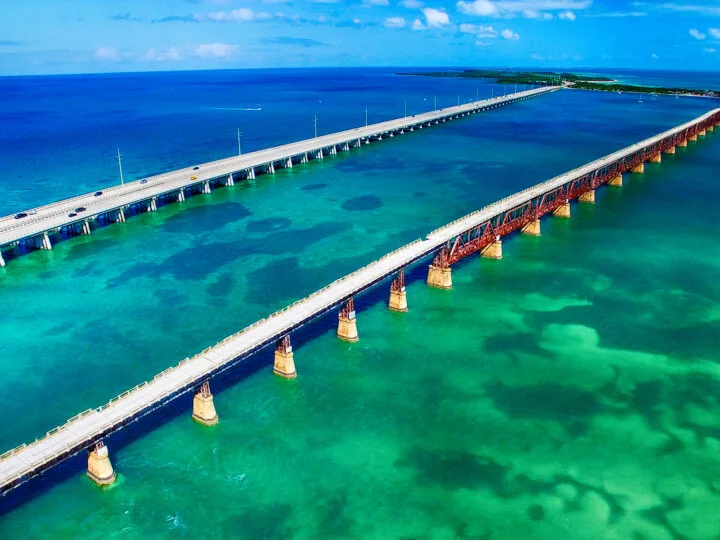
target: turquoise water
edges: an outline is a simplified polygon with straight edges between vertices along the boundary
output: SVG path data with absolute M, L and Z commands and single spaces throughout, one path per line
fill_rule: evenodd
M 719 533 L 718 356 L 717 229 L 711 221 L 717 192 L 714 175 L 720 165 L 716 133 L 615 188 L 599 190 L 597 206 L 573 206 L 573 220 L 544 220 L 542 238 L 513 237 L 504 243 L 504 261 L 468 259 L 453 269 L 454 291 L 428 290 L 419 267 L 408 288 L 409 314 L 388 313 L 384 293 L 358 298 L 360 343 L 349 345 L 335 340 L 332 317 L 299 334 L 294 353 L 300 377 L 290 382 L 270 376 L 270 351 L 254 367 L 219 381 L 213 390 L 221 424 L 208 430 L 189 420 L 189 397 L 147 424 L 110 438 L 108 445 L 121 481 L 111 489 L 96 489 L 82 473 L 82 457 L 34 484 L 33 498 L 23 489 L 3 502 L 10 511 L 0 519 L 0 537 L 219 537 L 436 538 L 716 538 Z M 409 135 L 204 196 L 148 214 L 11 262 L 2 274 L 0 306 L 5 314 L 0 343 L 1 405 L 7 417 L 0 439 L 3 449 L 43 433 L 81 410 L 95 406 L 272 311 L 448 221 L 501 197 L 705 112 L 714 101 L 662 99 L 641 105 L 623 96 L 567 91 Z

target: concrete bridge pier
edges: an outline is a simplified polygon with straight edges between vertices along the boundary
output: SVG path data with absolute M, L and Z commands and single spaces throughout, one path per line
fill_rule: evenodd
M 695 134 L 691 136 L 687 139 L 690 141 L 697 141 L 697 134 Z
M 183 189 L 180 189 L 178 192 L 177 198 L 177 202 L 185 202 L 185 194 Z
M 231 187 L 235 185 L 234 179 L 232 174 L 229 174 L 228 179 L 227 177 L 226 185 L 227 187 Z
M 297 377 L 294 361 L 294 356 L 289 335 L 286 335 L 277 342 L 275 352 L 273 373 L 278 376 L 288 379 L 293 379 Z
M 125 222 L 125 218 L 124 211 L 122 208 L 120 208 L 117 213 L 116 219 L 116 223 L 123 223 Z
M 664 151 L 665 154 L 667 154 L 671 155 L 676 154 L 676 150 L 675 146 L 672 146 Z
M 563 204 L 553 211 L 552 215 L 557 217 L 566 218 L 571 218 L 571 211 L 570 204 L 567 199 L 564 204 Z
M 206 194 L 210 194 L 212 192 L 211 187 L 209 181 L 205 181 L 203 185 L 202 193 Z
M 257 177 L 255 175 L 255 171 L 254 167 L 252 167 L 248 169 L 247 174 L 247 179 L 249 180 L 253 180 Z
M 345 142 L 342 148 L 343 151 L 349 152 L 350 150 L 350 146 L 348 142 Z
M 640 163 L 640 164 L 636 166 L 631 169 L 631 172 L 637 174 L 643 174 L 644 172 L 644 163 Z
M 703 129 L 698 132 L 698 136 L 703 137 L 706 135 L 706 130 Z
M 316 159 L 324 159 L 324 155 L 322 149 L 316 152 Z
M 197 388 L 195 394 L 193 401 L 193 407 L 192 418 L 198 423 L 209 426 L 214 425 L 218 423 L 218 416 L 215 409 L 212 395 L 210 391 L 209 382 L 206 380 L 202 385 Z
M 157 210 L 156 199 L 157 198 L 153 197 L 148 201 L 147 211 L 150 212 L 156 212 Z
M 502 242 L 500 236 L 496 236 L 494 242 L 484 248 L 481 252 L 481 257 L 486 258 L 497 260 L 501 260 L 503 258 L 502 251 Z
M 5 260 L 4 259 L 2 255 L 2 253 L 0 250 L 0 268 L 2 268 L 6 266 Z
M 90 225 L 88 219 L 84 220 L 82 227 L 82 234 L 85 235 L 89 235 L 91 234 L 91 230 Z
M 335 145 L 333 145 L 330 149 L 329 154 L 332 155 L 336 155 L 337 153 L 337 149 Z
M 452 289 L 452 279 L 451 268 L 448 261 L 448 253 L 445 247 L 441 252 L 436 255 L 431 265 L 429 265 L 427 281 L 428 286 L 445 290 L 449 290 Z
M 338 315 L 338 320 L 337 337 L 343 341 L 352 342 L 357 342 L 359 339 L 357 330 L 356 317 L 353 298 L 351 297 L 340 311 Z
M 653 163 L 661 163 L 662 161 L 662 156 L 659 152 L 658 154 L 650 158 L 650 162 Z
M 407 301 L 407 296 L 405 284 L 404 270 L 401 269 L 392 283 L 390 289 L 390 295 L 388 307 L 389 310 L 397 312 L 408 312 Z
M 620 187 L 622 187 L 623 183 L 623 179 L 622 175 L 618 175 L 610 180 L 608 183 L 609 186 Z
M 49 237 L 47 232 L 44 232 L 40 238 L 40 248 L 46 250 L 52 250 L 52 244 Z
M 595 197 L 596 193 L 594 189 L 592 189 L 588 191 L 579 196 L 579 202 L 584 203 L 595 204 Z
M 682 141 L 676 146 L 681 147 L 683 147 L 684 148 L 688 146 L 688 140 L 686 139 Z
M 532 236 L 537 236 L 537 237 L 541 236 L 541 224 L 539 219 L 535 219 L 526 225 L 521 229 L 521 234 Z
M 711 123 L 706 129 L 707 132 L 712 132 L 714 131 L 714 127 Z
M 293 164 L 292 159 L 290 156 L 286 161 L 286 168 L 293 168 Z
M 109 459 L 108 449 L 101 440 L 89 450 L 87 474 L 97 485 L 110 485 L 116 481 L 116 474 Z

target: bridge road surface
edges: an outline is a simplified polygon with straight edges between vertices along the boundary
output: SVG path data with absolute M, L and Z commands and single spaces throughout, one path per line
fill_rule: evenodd
M 314 153 L 318 151 L 413 128 L 459 115 L 478 112 L 555 91 L 559 87 L 544 87 L 392 120 L 335 133 L 198 165 L 198 170 L 189 167 L 149 177 L 142 184 L 140 180 L 100 189 L 104 193 L 96 198 L 92 192 L 25 211 L 28 217 L 15 219 L 15 214 L 0 218 L 0 247 L 11 245 L 21 240 L 30 238 L 96 217 L 101 214 L 107 213 L 191 186 L 226 178 L 231 174 L 286 161 L 293 157 Z M 67 215 L 79 207 L 86 207 L 84 211 L 71 218 Z

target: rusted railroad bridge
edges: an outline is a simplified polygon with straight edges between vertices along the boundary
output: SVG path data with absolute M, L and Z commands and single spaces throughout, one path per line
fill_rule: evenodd
M 459 219 L 330 284 L 322 289 L 231 336 L 115 398 L 100 408 L 87 410 L 30 444 L 24 444 L 0 456 L 0 493 L 6 493 L 61 461 L 82 451 L 88 451 L 88 475 L 99 484 L 110 484 L 116 478 L 103 440 L 106 436 L 187 392 L 194 391 L 193 418 L 206 425 L 216 424 L 218 420 L 210 387 L 212 377 L 232 367 L 254 353 L 268 346 L 275 346 L 274 374 L 292 379 L 297 375 L 289 334 L 317 316 L 340 306 L 337 336 L 348 341 L 356 341 L 358 336 L 353 297 L 390 276 L 397 274 L 390 288 L 389 308 L 399 312 L 408 311 L 403 270 L 408 265 L 435 254 L 428 271 L 427 284 L 447 290 L 452 287 L 451 264 L 474 253 L 497 259 L 502 258 L 502 238 L 516 231 L 539 236 L 541 218 L 550 214 L 562 218 L 570 218 L 571 201 L 594 203 L 596 189 L 602 185 L 621 186 L 624 173 L 642 174 L 646 163 L 660 163 L 663 154 L 669 154 L 720 126 L 720 109 L 716 109 L 694 120 L 515 194 Z
M 521 92 L 391 120 L 202 164 L 107 188 L 0 218 L 0 267 L 6 266 L 2 251 L 14 249 L 20 254 L 34 249 L 52 249 L 54 241 L 59 238 L 77 235 L 89 235 L 96 226 L 125 222 L 126 217 L 140 212 L 155 212 L 160 205 L 185 201 L 186 197 L 196 193 L 210 194 L 216 186 L 234 186 L 236 181 L 253 180 L 258 174 L 274 174 L 278 168 L 292 168 L 294 164 L 300 164 L 357 148 L 363 145 L 525 100 L 558 90 L 558 87 L 543 87 Z

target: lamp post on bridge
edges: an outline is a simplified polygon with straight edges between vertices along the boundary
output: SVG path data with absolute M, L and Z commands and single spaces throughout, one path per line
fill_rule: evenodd
M 317 115 L 314 115 L 314 137 L 316 138 L 318 137 L 317 130 L 318 122 Z
M 364 111 L 365 113 L 365 125 L 367 128 L 368 124 L 368 109 L 366 106 Z
M 239 128 L 237 128 L 237 133 L 238 151 L 238 155 L 242 155 L 241 148 L 241 132 Z
M 437 110 L 437 96 L 434 96 L 434 110 Z
M 121 185 L 125 184 L 124 183 L 123 172 L 122 167 L 121 154 L 118 147 L 117 149 L 117 158 L 118 162 L 119 170 Z
M 404 103 L 404 117 L 407 117 L 407 101 L 405 98 Z

